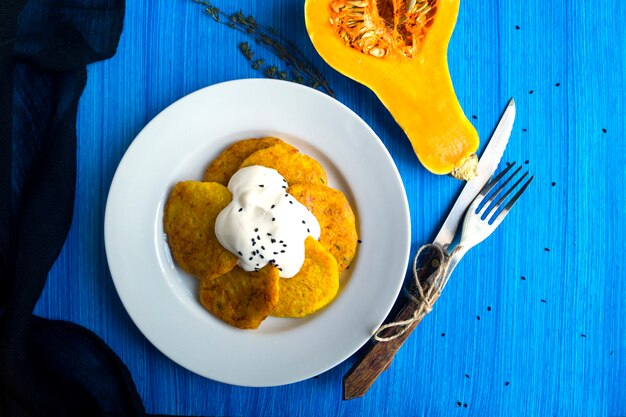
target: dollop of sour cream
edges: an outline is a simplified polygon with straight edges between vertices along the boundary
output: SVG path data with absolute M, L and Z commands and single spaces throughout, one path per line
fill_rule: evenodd
M 260 166 L 250 166 L 238 170 L 231 178 L 227 186 L 232 195 L 232 200 L 219 214 L 216 220 L 215 229 L 217 238 L 223 247 L 239 257 L 238 266 L 247 271 L 259 270 L 269 263 L 278 268 L 280 278 L 291 278 L 301 269 L 305 256 L 304 241 L 308 235 L 318 240 L 321 232 L 319 222 L 308 209 L 287 192 L 288 185 L 286 181 L 276 170 Z

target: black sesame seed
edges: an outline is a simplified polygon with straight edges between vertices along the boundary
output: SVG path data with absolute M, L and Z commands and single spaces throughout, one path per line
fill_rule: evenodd
M 281 240 L 280 239 L 279 243 L 283 243 L 285 241 Z
M 275 220 L 275 218 L 272 218 L 273 223 Z
M 516 25 L 515 28 L 516 30 L 520 30 L 520 26 L 518 25 Z
M 477 116 L 476 115 L 472 115 L 472 119 L 477 120 Z
M 284 178 L 282 181 L 286 183 L 287 182 Z
M 276 241 L 277 240 L 272 238 L 271 241 L 271 243 L 275 243 Z
M 267 236 L 272 236 L 272 234 L 271 233 L 267 233 Z
M 284 189 L 288 188 L 286 186 L 282 186 L 283 190 Z
M 359 239 L 358 241 L 357 239 L 357 243 L 359 243 L 359 244 L 363 242 Z
M 254 258 L 252 257 L 250 257 L 249 260 L 250 261 Z
M 508 381 L 507 381 L 505 382 L 505 386 L 507 386 L 511 383 Z
M 258 272 L 259 270 L 259 268 L 255 268 L 255 272 Z
M 273 204 L 270 209 L 276 208 L 275 207 L 275 205 Z M 269 235 L 269 234 L 268 233 L 268 235 Z
M 310 229 L 308 227 L 307 229 L 307 233 L 310 233 Z
M 243 209 L 244 208 L 241 208 L 237 211 L 241 212 Z
M 292 204 L 293 204 L 293 201 L 289 200 L 289 203 Z
M 459 401 L 457 401 L 456 404 L 457 407 L 461 407 L 462 403 Z
M 543 299 L 539 300 L 543 303 L 546 303 L 546 300 Z
M 526 128 L 522 128 L 522 132 L 527 132 L 527 129 Z
M 487 308 L 487 311 L 491 311 L 491 307 L 489 305 Z
M 521 276 L 521 280 L 526 280 L 526 277 L 525 276 Z
M 587 336 L 585 334 L 581 334 L 581 338 L 582 337 L 586 338 Z
M 257 262 L 256 266 L 259 267 L 259 264 Z
M 258 232 L 258 230 L 260 229 L 256 228 L 255 227 L 254 232 Z
M 441 333 L 441 337 L 445 337 L 445 333 Z
M 254 240 L 252 243 L 252 246 L 255 246 L 256 244 L 256 243 Z
M 544 251 L 549 252 L 550 252 L 550 249 L 546 247 L 545 249 L 544 247 Z
M 479 320 L 480 320 L 480 316 L 476 316 L 476 319 Z
M 306 224 L 305 220 L 302 220 L 302 224 Z
M 463 405 L 464 408 L 467 408 L 468 406 L 467 402 L 466 404 L 465 402 Z
M 280 272 L 281 271 L 282 273 L 283 269 L 282 268 L 278 268 Z
M 607 129 L 606 128 L 602 128 L 602 132 L 605 133 L 607 133 Z
M 264 256 L 261 254 L 259 255 L 261 259 L 264 259 Z
M 287 193 L 283 196 L 288 197 L 288 194 Z
M 529 93 L 529 94 L 533 94 L 534 92 L 534 90 L 530 90 Z
M 281 250 L 280 253 L 285 253 L 285 250 Z
M 528 164 L 529 164 L 529 160 L 527 160 L 523 163 Z
M 274 255 L 278 255 L 278 252 L 273 252 Z
M 555 86 L 555 87 L 559 87 L 560 85 L 560 83 L 556 83 Z
M 258 186 L 262 188 L 265 186 L 262 184 L 261 184 Z
M 610 356 L 612 356 L 614 352 L 615 351 L 610 351 L 609 357 Z
M 261 239 L 259 235 L 257 235 L 257 240 L 259 240 L 260 242 Z
M 467 374 L 465 374 L 465 377 L 469 379 L 471 377 Z
M 260 249 L 265 250 L 265 247 L 263 246 L 260 247 L 262 248 Z
M 285 244 L 281 245 L 284 247 L 287 247 L 287 245 Z
M 242 256 L 243 255 L 241 251 L 239 251 L 237 252 L 239 256 Z

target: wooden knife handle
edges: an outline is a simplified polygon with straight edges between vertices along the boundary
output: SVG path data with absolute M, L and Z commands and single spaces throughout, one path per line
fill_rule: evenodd
M 388 368 L 397 352 L 421 320 L 421 319 L 408 325 L 405 332 L 394 339 L 384 342 L 374 342 L 370 345 L 365 354 L 350 370 L 345 376 L 343 382 L 343 400 L 349 400 L 363 396 L 373 384 L 381 373 Z M 431 251 L 425 255 L 421 264 L 426 266 L 419 267 L 414 271 L 426 292 L 428 287 L 428 279 L 438 263 L 433 265 L 433 260 L 438 257 Z M 388 322 L 395 322 L 407 320 L 413 317 L 415 310 L 420 306 L 412 300 L 405 298 L 399 311 Z

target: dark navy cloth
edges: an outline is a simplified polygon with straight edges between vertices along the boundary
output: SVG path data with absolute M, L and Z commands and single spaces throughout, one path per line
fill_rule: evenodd
M 0 416 L 144 416 L 145 410 L 127 368 L 102 340 L 92 332 L 76 324 L 37 317 L 31 314 L 45 284 L 48 273 L 60 252 L 70 227 L 74 202 L 76 171 L 76 117 L 78 101 L 86 82 L 86 64 L 114 56 L 123 26 L 124 0 L 0 0 Z

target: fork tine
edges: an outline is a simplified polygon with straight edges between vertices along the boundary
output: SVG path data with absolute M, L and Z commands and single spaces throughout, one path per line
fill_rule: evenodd
M 529 178 L 513 197 L 511 199 L 502 210 L 498 216 L 494 219 L 497 208 L 494 212 L 494 216 L 490 220 L 491 223 L 501 222 L 506 216 L 510 210 L 520 197 L 525 191 L 533 180 L 534 179 L 534 175 Z M 508 194 L 515 188 L 528 173 L 527 171 L 520 179 L 507 193 Z M 498 207 L 504 199 L 504 196 L 498 203 Z
M 482 207 L 477 207 L 481 210 L 477 210 L 476 213 L 477 214 L 481 213 L 481 218 L 484 218 L 491 210 L 491 204 L 493 201 L 513 178 L 517 175 L 517 173 L 521 171 L 522 167 L 520 166 L 505 180 L 500 185 L 491 195 L 488 200 L 483 203 L 481 203 Z M 520 183 L 518 182 L 516 185 Z M 494 186 L 496 185 L 494 182 Z
M 503 203 L 506 198 L 508 197 L 524 179 L 528 174 L 528 170 L 511 186 L 505 191 L 496 203 L 491 204 L 489 210 L 485 214 L 485 218 L 490 212 L 495 213 Z M 496 196 L 495 195 L 491 197 L 493 200 Z M 513 175 L 508 179 L 512 179 Z M 503 186 L 505 185 L 507 184 L 503 184 Z
M 484 185 L 475 199 L 477 203 L 475 214 L 477 214 L 485 207 L 484 202 L 484 198 L 489 192 L 507 172 L 509 172 L 516 163 L 515 161 L 506 166 L 507 167 Z

